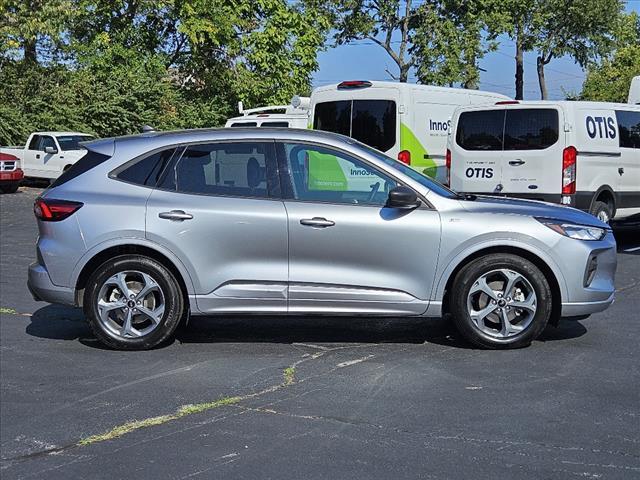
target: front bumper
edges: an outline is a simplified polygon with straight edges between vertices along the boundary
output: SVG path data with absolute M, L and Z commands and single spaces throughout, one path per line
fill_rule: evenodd
M 75 291 L 71 288 L 57 286 L 53 284 L 45 267 L 36 262 L 29 265 L 27 286 L 34 300 L 66 305 L 75 306 Z
M 566 303 L 562 303 L 562 317 L 575 317 L 594 314 L 606 310 L 614 301 L 615 292 L 610 295 L 605 301 L 582 302 Z

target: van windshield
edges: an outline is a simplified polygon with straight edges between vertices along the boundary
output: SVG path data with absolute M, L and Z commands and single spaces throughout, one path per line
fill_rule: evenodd
M 386 151 L 392 148 L 396 143 L 396 103 L 391 100 L 342 100 L 338 101 L 322 102 L 315 105 L 313 129 L 321 130 L 346 135 L 381 151 Z
M 426 188 L 445 198 L 464 198 L 463 196 L 448 188 L 432 178 L 422 174 L 403 163 L 395 159 L 390 157 L 379 151 L 361 143 L 360 142 L 359 146 L 373 156 L 388 165 L 398 170 Z

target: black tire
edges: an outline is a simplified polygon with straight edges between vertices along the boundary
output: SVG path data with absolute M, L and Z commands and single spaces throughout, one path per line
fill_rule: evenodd
M 186 312 L 184 298 L 178 282 L 172 273 L 160 263 L 153 259 L 138 255 L 122 255 L 106 262 L 96 269 L 89 279 L 86 286 L 83 299 L 84 311 L 92 331 L 101 342 L 111 348 L 121 350 L 145 350 L 153 348 L 168 340 L 172 335 Z M 118 272 L 137 271 L 150 275 L 160 288 L 164 302 L 164 312 L 156 327 L 147 334 L 134 338 L 127 338 L 115 334 L 106 327 L 101 320 L 97 305 L 101 288 L 106 281 Z
M 599 200 L 595 201 L 590 211 L 592 215 L 598 218 L 606 223 L 610 222 L 613 216 L 612 207 L 607 203 Z
M 16 193 L 19 187 L 19 183 L 10 183 L 12 184 L 7 184 L 0 186 L 0 191 L 3 193 L 7 194 Z
M 552 293 L 548 282 L 542 271 L 531 262 L 519 256 L 512 254 L 490 254 L 478 258 L 463 267 L 455 277 L 450 294 L 450 302 L 452 317 L 455 325 L 460 334 L 471 343 L 482 348 L 495 349 L 502 349 L 519 348 L 527 346 L 542 333 L 548 322 L 552 312 Z M 488 273 L 500 269 L 507 269 L 522 275 L 530 284 L 536 295 L 536 311 L 528 326 L 514 336 L 506 338 L 497 338 L 482 331 L 473 321 L 468 309 L 467 300 L 472 287 L 479 278 Z

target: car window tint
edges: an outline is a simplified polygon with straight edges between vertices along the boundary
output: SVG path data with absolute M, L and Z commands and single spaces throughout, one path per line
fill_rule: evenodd
M 158 181 L 160 176 L 166 165 L 170 160 L 175 151 L 173 148 L 154 153 L 136 161 L 117 173 L 116 177 L 121 180 L 133 183 L 140 185 L 155 186 Z
M 505 116 L 505 110 L 489 110 L 485 111 L 479 111 L 463 112 L 459 117 L 456 135 L 456 143 L 466 150 L 474 150 L 491 151 L 502 150 L 503 146 L 503 135 Z
M 268 168 L 267 164 L 272 162 L 273 145 L 268 143 L 247 142 L 189 145 L 175 167 L 175 184 L 177 191 L 187 193 L 228 196 L 267 198 L 270 194 L 270 185 Z
M 40 137 L 39 135 L 34 135 L 31 140 L 28 146 L 28 149 L 31 150 L 37 150 L 39 145 Z
M 56 137 L 60 146 L 61 150 L 65 151 L 74 150 L 80 150 L 84 148 L 79 143 L 89 141 L 93 139 L 93 137 L 88 135 L 66 135 L 64 136 L 58 136 Z
M 43 151 L 48 147 L 57 148 L 55 141 L 52 136 L 41 136 L 41 142 L 40 140 L 39 150 Z
M 620 142 L 620 147 L 640 149 L 640 112 L 634 111 L 623 111 L 616 111 L 616 116 L 618 125 Z
M 264 127 L 289 127 L 289 123 L 285 121 L 270 121 L 268 122 L 264 122 L 259 126 Z
M 284 151 L 287 159 L 292 191 L 289 195 L 297 200 L 348 204 L 355 205 L 377 205 L 382 206 L 386 203 L 389 191 L 398 184 L 394 179 L 379 171 L 363 161 L 335 150 L 309 145 L 284 143 Z
M 558 111 L 554 109 L 548 109 L 532 108 L 530 109 L 515 109 L 506 111 L 504 145 L 504 150 L 531 150 L 544 149 L 556 143 L 559 137 L 559 122 Z
M 314 129 L 338 133 L 349 136 L 350 135 L 351 107 L 351 101 L 347 100 L 341 101 L 324 102 L 316 104 L 314 116 Z
M 256 127 L 258 123 L 254 122 L 235 122 L 230 125 L 230 127 Z
M 394 101 L 382 100 L 354 100 L 352 108 L 351 133 L 349 136 L 381 151 L 387 151 L 395 145 L 396 141 L 396 105 Z

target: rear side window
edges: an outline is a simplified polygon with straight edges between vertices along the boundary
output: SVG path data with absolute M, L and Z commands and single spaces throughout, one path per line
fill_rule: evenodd
M 288 122 L 284 121 L 272 121 L 268 122 L 264 122 L 259 126 L 264 127 L 289 127 L 289 126 Z
M 88 151 L 82 158 L 65 171 L 52 183 L 50 189 L 61 185 L 79 176 L 97 166 L 108 160 L 110 156 L 91 151 Z
M 557 110 L 553 109 L 535 109 L 520 109 L 506 110 L 505 130 L 504 141 L 504 150 L 536 150 L 548 148 L 557 142 L 559 137 L 559 118 Z
M 221 196 L 230 196 L 256 198 L 267 198 L 274 193 L 274 181 L 277 182 L 277 171 L 274 167 L 274 148 L 273 143 L 252 142 L 238 142 L 198 145 L 188 146 L 179 161 L 176 163 L 170 187 L 174 187 L 177 192 Z
M 343 100 L 316 104 L 314 118 L 314 129 L 343 134 L 349 136 L 381 151 L 387 151 L 396 144 L 396 103 L 391 100 Z
M 628 111 L 616 111 L 616 116 L 618 125 L 620 142 L 620 147 L 640 149 L 640 112 Z
M 464 112 L 460 115 L 456 135 L 456 143 L 465 150 L 488 151 L 498 151 L 503 149 L 503 136 L 505 117 L 505 110 L 488 110 L 486 111 L 478 111 Z
M 174 148 L 166 150 L 160 151 L 133 162 L 133 164 L 126 164 L 124 169 L 116 170 L 115 177 L 121 180 L 139 185 L 152 186 L 156 185 L 162 172 L 174 154 L 175 150 Z

